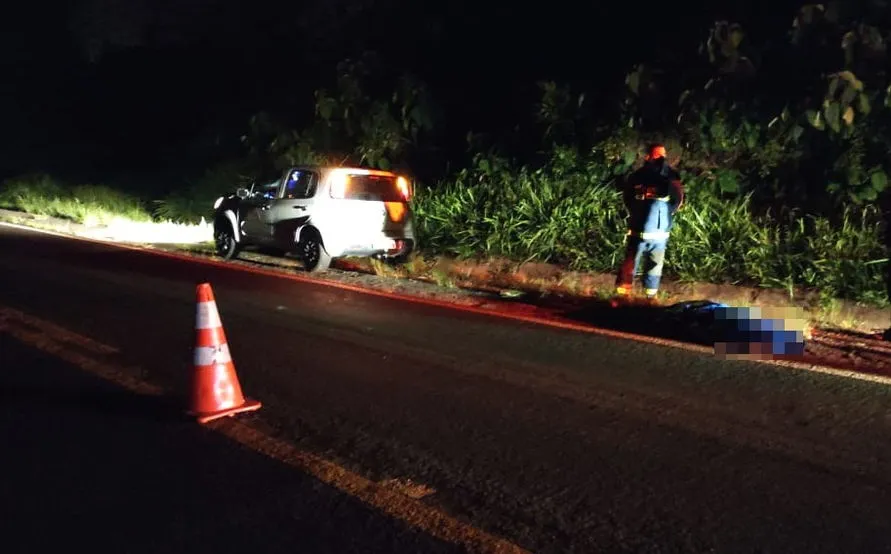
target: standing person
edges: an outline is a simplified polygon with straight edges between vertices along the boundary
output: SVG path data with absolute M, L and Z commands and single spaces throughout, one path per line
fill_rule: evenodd
M 684 190 L 678 174 L 666 161 L 666 148 L 657 143 L 649 148 L 645 163 L 642 167 L 630 175 L 623 188 L 623 200 L 629 215 L 625 257 L 616 278 L 616 294 L 621 297 L 629 296 L 633 287 L 633 278 L 638 272 L 642 260 L 644 264 L 643 283 L 647 299 L 655 299 L 659 288 L 667 244 L 673 224 L 673 216 L 684 203 Z

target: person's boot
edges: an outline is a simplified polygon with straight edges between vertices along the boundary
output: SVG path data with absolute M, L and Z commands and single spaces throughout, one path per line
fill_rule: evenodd
M 653 290 L 647 289 L 646 296 L 644 303 L 650 306 L 658 306 L 659 304 L 658 293 L 658 289 Z
M 632 286 L 622 286 L 620 285 L 616 287 L 615 292 L 610 301 L 611 307 L 616 308 L 620 306 L 629 304 L 631 300 L 631 296 Z

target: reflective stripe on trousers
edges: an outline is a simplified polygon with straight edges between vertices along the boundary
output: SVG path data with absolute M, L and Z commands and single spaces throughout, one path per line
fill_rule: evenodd
M 638 233 L 630 230 L 627 232 L 627 236 L 632 237 L 639 238 L 643 240 L 657 241 L 658 240 L 666 240 L 670 237 L 670 233 L 667 231 L 658 231 L 642 232 Z

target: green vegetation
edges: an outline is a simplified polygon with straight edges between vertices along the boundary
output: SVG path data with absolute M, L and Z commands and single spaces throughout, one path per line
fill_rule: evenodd
M 503 144 L 484 144 L 469 134 L 470 164 L 434 182 L 418 186 L 414 202 L 422 243 L 429 252 L 469 257 L 498 255 L 518 260 L 547 261 L 582 270 L 613 272 L 622 254 L 625 215 L 617 189 L 623 176 L 639 163 L 646 144 L 654 139 L 667 143 L 670 161 L 682 172 L 689 198 L 679 216 L 668 255 L 667 276 L 684 280 L 735 283 L 795 290 L 799 287 L 820 289 L 822 295 L 888 305 L 886 232 L 887 218 L 879 204 L 888 198 L 891 142 L 891 83 L 886 72 L 886 43 L 891 24 L 866 1 L 804 6 L 794 17 L 790 32 L 754 43 L 739 24 L 719 20 L 704 34 L 699 56 L 690 51 L 674 62 L 640 64 L 627 74 L 618 110 L 589 105 L 586 94 L 552 82 L 541 82 L 541 101 L 532 113 L 543 143 L 536 154 L 509 152 Z M 279 165 L 325 158 L 388 168 L 392 160 L 421 158 L 437 122 L 423 86 L 407 77 L 394 92 L 368 96 L 374 59 L 342 64 L 334 90 L 316 93 L 316 122 L 303 131 L 281 130 L 282 122 L 264 114 L 254 120 L 248 140 L 254 155 L 266 155 Z
M 890 215 L 882 209 L 891 194 L 891 83 L 887 71 L 887 38 L 891 33 L 891 20 L 870 0 L 803 6 L 783 33 L 754 40 L 735 22 L 719 21 L 704 32 L 700 52 L 683 53 L 673 61 L 651 60 L 633 67 L 620 87 L 618 107 L 591 104 L 585 93 L 553 82 L 541 82 L 541 100 L 524 126 L 534 126 L 542 140 L 537 152 L 519 152 L 498 141 L 483 142 L 468 134 L 469 162 L 417 186 L 414 202 L 422 244 L 428 253 L 463 257 L 496 256 L 556 263 L 578 270 L 613 272 L 623 249 L 625 215 L 617 189 L 623 176 L 639 163 L 645 144 L 656 139 L 668 145 L 669 161 L 681 171 L 689 196 L 671 240 L 666 269 L 668 278 L 777 287 L 792 291 L 800 287 L 819 289 L 826 298 L 847 298 L 882 306 L 889 302 L 886 284 L 889 260 L 885 231 Z M 203 178 L 154 204 L 154 217 L 184 221 L 207 217 L 215 197 L 243 183 L 254 168 L 316 162 L 349 163 L 402 170 L 435 157 L 440 119 L 425 85 L 410 76 L 392 79 L 382 89 L 378 59 L 367 57 L 340 63 L 331 87 L 316 91 L 313 122 L 298 129 L 294 114 L 256 114 L 243 138 L 245 158 L 210 170 Z M 120 209 L 146 218 L 138 203 L 94 188 L 60 192 L 42 180 L 6 186 L 0 193 L 0 202 L 20 209 L 83 220 L 88 212 L 77 208 L 91 190 L 91 203 L 102 209 Z
M 610 184 L 614 177 L 601 162 L 582 167 L 570 152 L 562 152 L 551 166 L 534 170 L 523 168 L 516 170 L 480 156 L 473 168 L 461 171 L 452 181 L 435 189 L 423 188 L 414 201 L 421 233 L 428 249 L 458 257 L 503 256 L 519 260 L 547 261 L 583 271 L 612 272 L 621 260 L 624 234 L 624 212 L 618 192 Z M 883 265 L 889 263 L 879 227 L 880 213 L 872 206 L 847 206 L 836 220 L 820 216 L 789 213 L 782 219 L 755 213 L 750 194 L 722 201 L 693 176 L 687 176 L 689 199 L 681 213 L 671 239 L 669 276 L 683 280 L 754 285 L 785 288 L 804 287 L 820 289 L 825 295 L 882 305 L 887 303 L 884 286 Z
M 67 219 L 77 223 L 96 225 L 107 224 L 115 218 L 124 218 L 135 221 L 151 221 L 151 215 L 142 205 L 138 199 L 104 186 L 90 185 L 64 186 L 47 175 L 32 175 L 6 181 L 0 188 L 0 207 L 34 214 Z

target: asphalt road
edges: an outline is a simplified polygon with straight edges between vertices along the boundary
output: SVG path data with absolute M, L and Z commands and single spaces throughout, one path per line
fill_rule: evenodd
M 183 424 L 170 402 L 129 392 L 0 335 L 0 433 L 4 437 L 0 509 L 0 540 L 6 553 L 71 552 L 233 552 L 454 552 L 459 551 L 380 514 L 355 499 L 271 459 L 236 444 L 198 426 Z
M 173 259 L 0 227 L 0 303 L 119 348 L 128 367 L 170 390 L 184 391 L 190 370 L 196 283 L 211 282 L 244 391 L 265 403 L 262 411 L 245 416 L 251 423 L 373 479 L 408 478 L 437 491 L 424 500 L 483 529 L 538 552 L 891 552 L 891 395 L 884 385 L 748 362 L 719 361 L 709 355 L 521 323 Z M 4 338 L 1 373 L 41 371 L 43 387 L 73 379 L 73 369 L 55 366 Z M 242 529 L 274 519 L 293 502 L 292 493 L 259 480 L 255 484 L 266 503 L 259 512 L 232 509 L 229 522 Z M 13 437 L 42 434 L 54 442 L 77 439 L 48 425 L 52 408 L 71 413 L 72 407 L 25 407 L 38 415 L 20 420 Z M 344 518 L 343 533 L 362 539 L 368 516 L 355 506 L 339 517 L 329 501 L 307 497 L 316 517 Z M 216 458 L 256 474 L 249 466 L 264 463 L 225 446 L 196 444 L 194 449 L 178 450 L 180 459 L 200 456 L 200 448 L 217 449 Z M 383 517 L 392 533 L 367 538 L 368 551 L 378 551 L 375 541 L 405 541 L 409 550 L 429 551 L 422 539 Z M 101 454 L 119 440 L 110 429 L 84 438 L 83 449 Z M 150 440 L 189 440 L 189 432 L 168 422 L 167 427 L 145 430 Z M 259 552 L 284 538 L 250 531 Z M 34 480 L 32 495 L 55 495 L 54 481 Z M 87 473 L 77 483 L 90 504 L 89 486 L 104 476 Z M 5 392 L 7 408 L 28 402 L 14 386 Z M 185 490 L 172 477 L 171 496 L 193 498 L 202 492 Z M 170 525 L 176 514 L 157 513 L 143 525 Z M 15 464 L 5 474 L 9 487 L 26 468 Z M 50 451 L 41 471 L 66 463 Z M 66 524 L 62 508 L 43 529 Z M 15 501 L 4 493 L 4 510 L 15 510 Z M 228 500 L 215 490 L 216 510 Z M 295 488 L 306 486 L 299 475 L 290 477 Z M 65 403 L 52 394 L 43 403 Z M 250 496 L 251 481 L 238 493 Z

